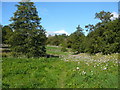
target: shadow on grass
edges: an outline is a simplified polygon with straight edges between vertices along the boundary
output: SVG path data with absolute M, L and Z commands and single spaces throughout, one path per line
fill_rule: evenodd
M 46 57 L 47 58 L 52 58 L 50 57 L 59 58 L 59 56 L 47 54 Z
M 10 52 L 12 51 L 10 49 L 5 49 L 1 51 L 7 53 Z

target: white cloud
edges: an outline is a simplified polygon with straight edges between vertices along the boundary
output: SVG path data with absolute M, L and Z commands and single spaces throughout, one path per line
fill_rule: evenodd
M 119 14 L 116 12 L 112 12 L 113 16 L 112 18 L 111 16 L 111 20 L 116 20 L 114 19 L 118 18 Z
M 63 34 L 70 35 L 64 30 L 59 30 L 57 31 L 52 31 L 54 32 L 50 31 L 47 31 L 46 33 L 47 37 L 50 35 L 54 36 L 56 34 L 60 35 L 58 34 Z
M 68 35 L 68 33 L 64 30 L 60 30 L 58 31 L 53 32 L 56 34 L 64 34 Z
M 47 38 L 49 35 L 49 33 L 48 32 L 45 33 L 46 35 Z

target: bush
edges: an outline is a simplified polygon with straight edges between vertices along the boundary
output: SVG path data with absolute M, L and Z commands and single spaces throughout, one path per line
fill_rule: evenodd
M 69 51 L 65 48 L 63 47 L 62 46 L 61 51 L 65 52 Z
M 6 53 L 2 53 L 2 57 L 7 57 L 7 54 Z

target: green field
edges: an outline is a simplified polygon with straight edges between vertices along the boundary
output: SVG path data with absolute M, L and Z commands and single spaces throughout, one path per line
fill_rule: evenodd
M 43 58 L 22 58 L 24 57 L 19 58 L 15 58 L 7 56 L 8 57 L 3 57 L 2 66 L 2 87 L 5 88 L 118 88 L 118 54 L 106 55 L 97 54 L 95 55 L 91 55 L 83 53 L 77 55 L 73 55 L 73 54 L 69 49 L 68 52 L 61 52 L 61 51 L 60 47 L 48 46 L 47 47 L 47 53 L 51 55 L 51 57 L 49 58 L 41 57 Z

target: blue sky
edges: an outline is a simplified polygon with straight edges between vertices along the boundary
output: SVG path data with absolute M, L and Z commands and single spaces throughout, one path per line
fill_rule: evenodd
M 91 24 L 95 24 L 100 21 L 98 19 L 94 19 L 96 11 L 97 12 L 99 12 L 103 10 L 106 11 L 117 13 L 118 11 L 118 3 L 116 2 L 35 2 L 35 5 L 37 9 L 39 16 L 40 17 L 42 18 L 41 23 L 41 25 L 45 28 L 47 32 L 51 33 L 55 33 L 55 32 L 59 33 L 61 32 L 65 32 L 69 34 L 70 34 L 77 30 L 76 29 L 77 25 L 79 25 L 84 29 L 85 25 Z M 13 13 L 18 9 L 14 6 L 18 3 L 14 2 L 2 2 L 2 25 L 7 25 L 11 23 L 9 20 L 12 15 L 13 17 Z

